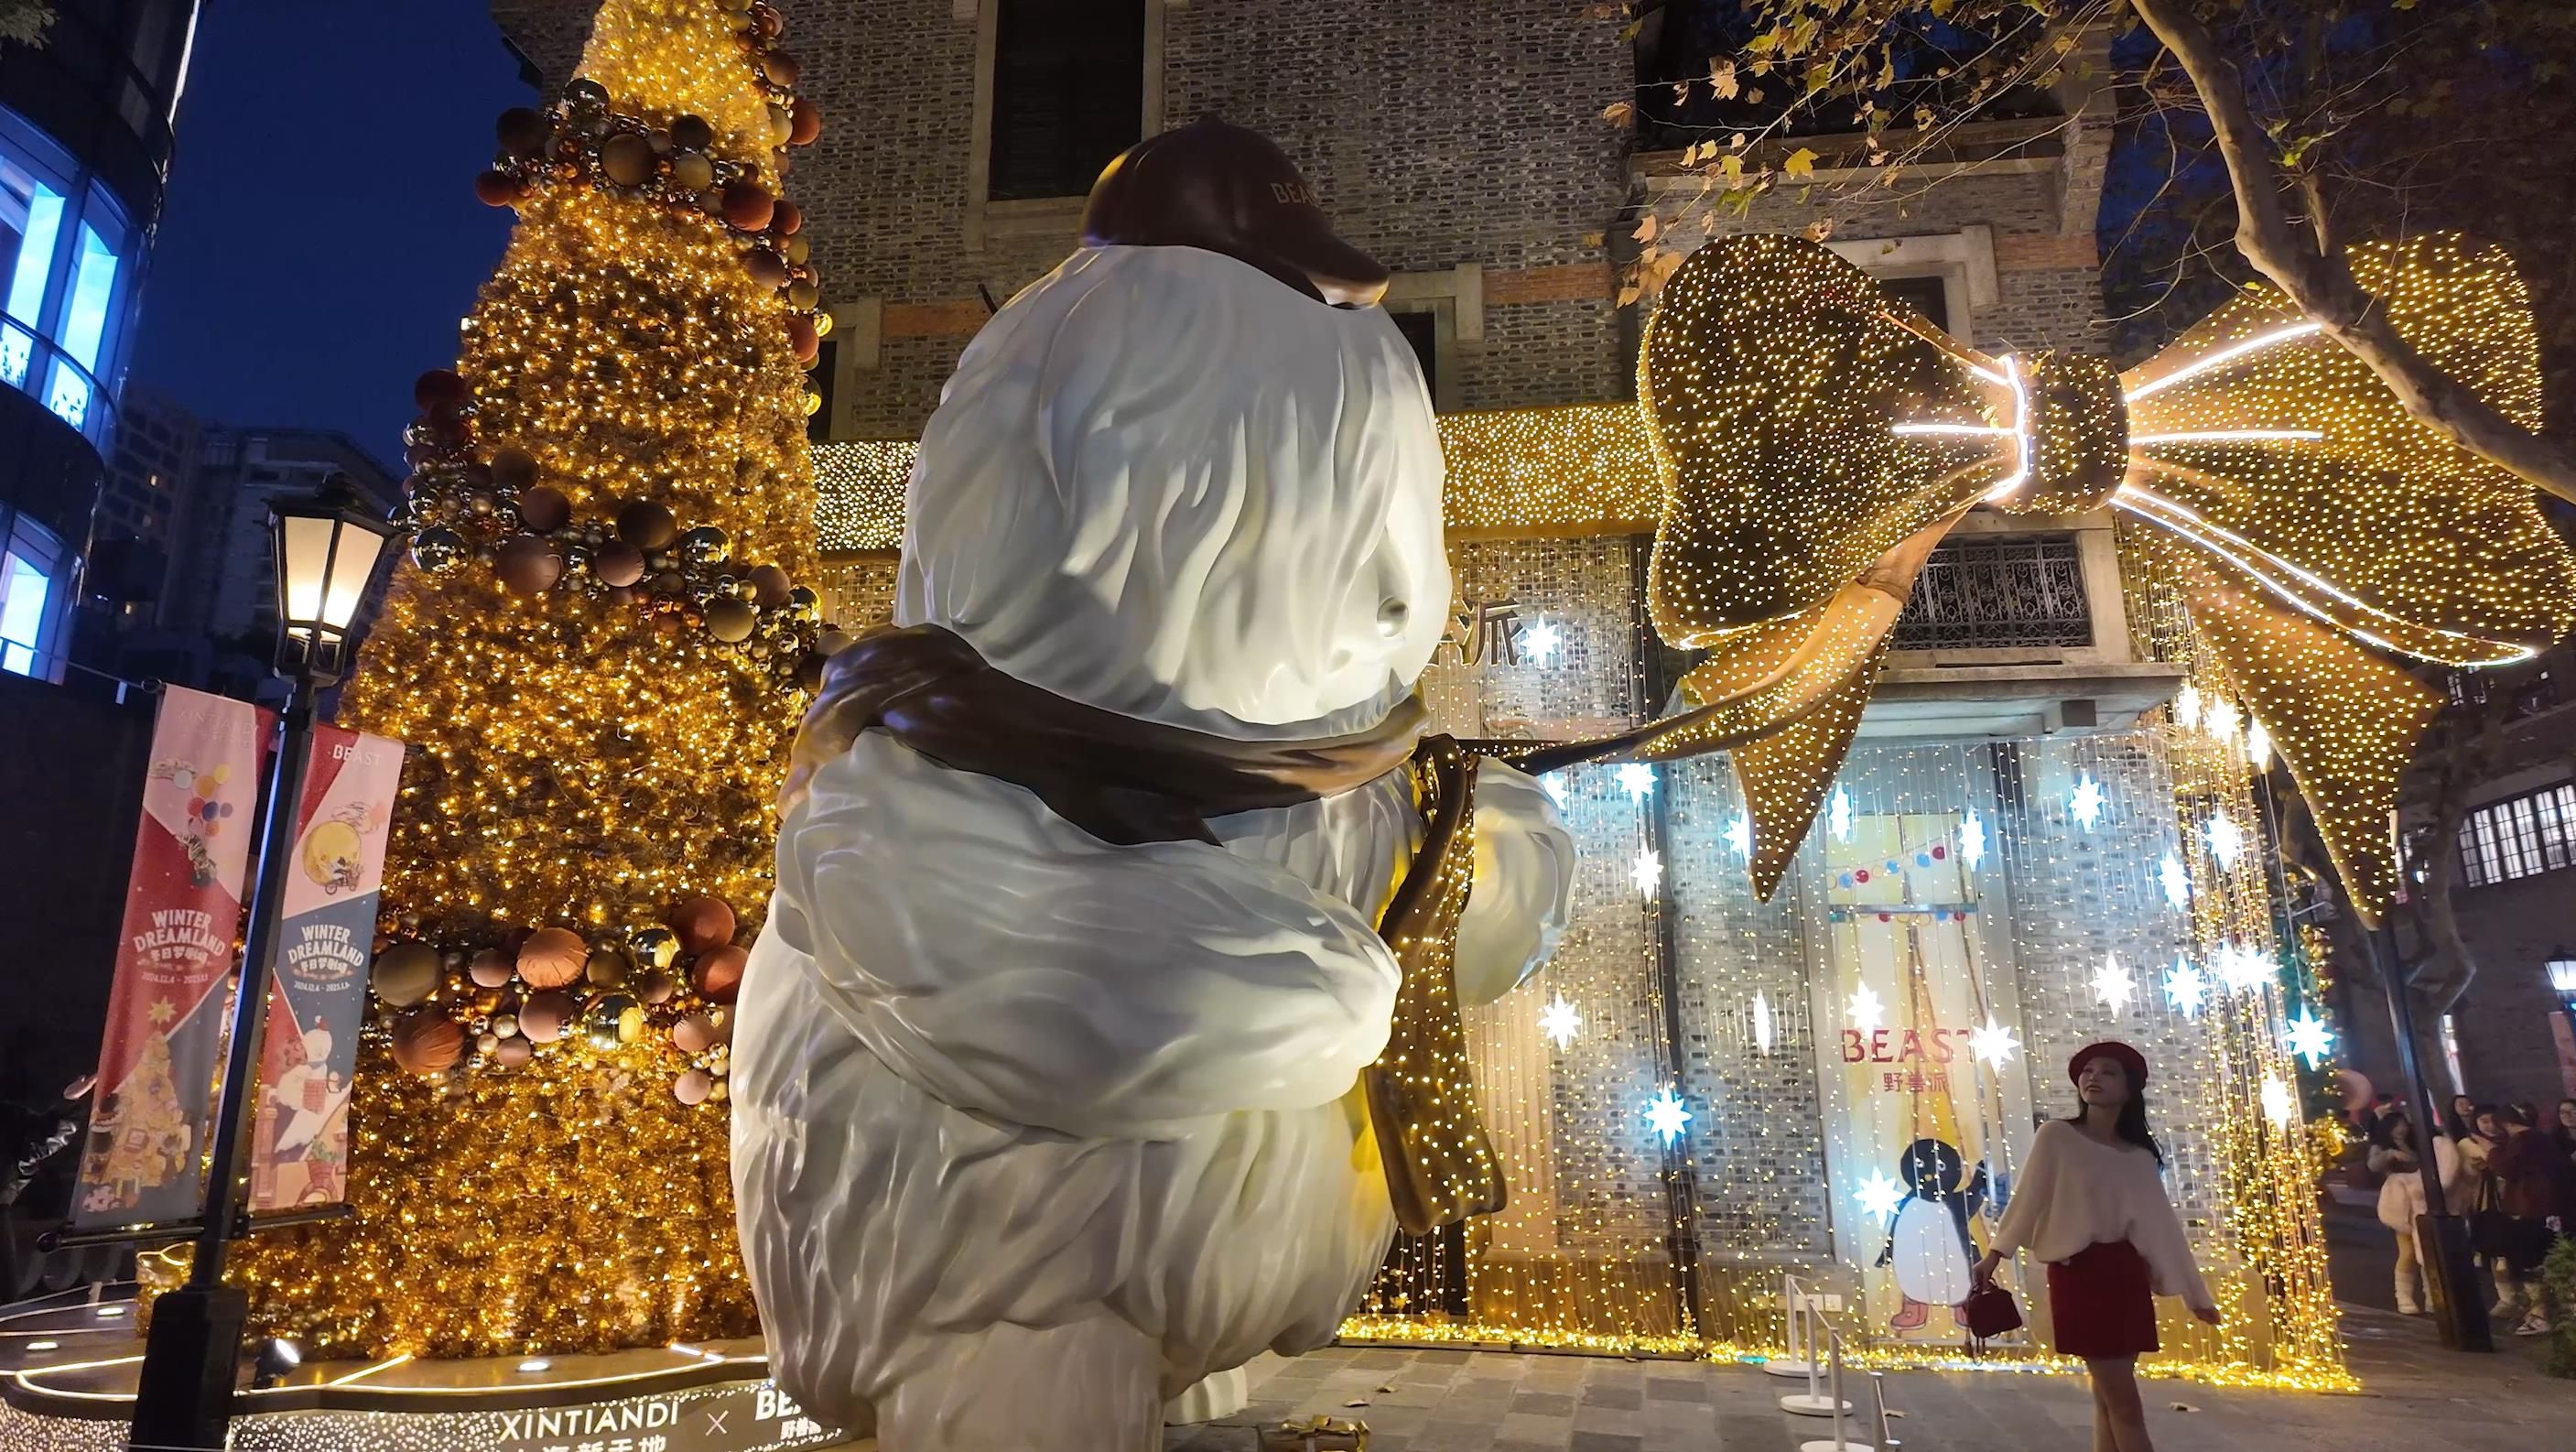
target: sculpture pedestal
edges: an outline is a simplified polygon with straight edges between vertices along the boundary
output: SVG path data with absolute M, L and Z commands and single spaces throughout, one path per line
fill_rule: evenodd
M 1248 1404 L 1248 1377 L 1244 1368 L 1238 1367 L 1210 1375 L 1167 1404 L 1162 1418 L 1166 1425 L 1180 1426 L 1209 1422 L 1241 1412 Z

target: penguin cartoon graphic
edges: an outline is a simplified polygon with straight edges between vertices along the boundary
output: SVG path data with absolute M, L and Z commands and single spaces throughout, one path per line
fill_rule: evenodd
M 1896 1212 L 1878 1266 L 1891 1267 L 1904 1304 L 1890 1320 L 1890 1330 L 1902 1333 L 1922 1328 L 1933 1304 L 1956 1308 L 1969 1296 L 1976 1254 L 1968 1219 L 1981 1207 L 1990 1187 L 1987 1168 L 1981 1163 L 1963 1187 L 1961 1180 L 1965 1168 L 1961 1151 L 1941 1139 L 1921 1137 L 1908 1146 L 1900 1159 L 1899 1176 L 1909 1189 Z

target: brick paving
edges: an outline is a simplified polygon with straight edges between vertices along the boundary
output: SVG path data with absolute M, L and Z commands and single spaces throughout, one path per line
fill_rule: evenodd
M 1166 1452 L 1253 1452 L 1259 1425 L 1319 1413 L 1365 1420 L 1372 1431 L 1372 1452 L 1793 1452 L 1805 1441 L 1831 1437 L 1829 1423 L 1780 1413 L 1776 1398 L 1800 1386 L 1745 1367 L 1572 1356 L 1335 1347 L 1300 1359 L 1264 1358 L 1251 1368 L 1253 1405 L 1222 1424 L 1170 1429 Z M 2151 1430 L 2163 1452 L 2546 1452 L 2576 1448 L 2576 1383 L 2542 1377 L 2527 1341 L 2488 1357 L 2463 1357 L 2432 1348 L 2427 1324 L 2371 1309 L 2348 1308 L 2347 1328 L 2362 1394 L 2323 1396 L 2148 1382 Z M 2076 1452 L 2090 1446 L 2090 1397 L 2078 1378 L 1985 1373 L 1893 1373 L 1885 1380 L 1893 1437 L 1911 1452 Z

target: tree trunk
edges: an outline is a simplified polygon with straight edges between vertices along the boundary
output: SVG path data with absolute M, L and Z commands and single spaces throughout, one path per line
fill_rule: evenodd
M 2550 440 L 2521 427 L 2424 359 L 2396 330 L 2376 300 L 2353 280 L 2340 247 L 2315 241 L 2326 235 L 2321 217 L 2313 239 L 2294 228 L 2280 200 L 2285 180 L 2248 102 L 2242 77 L 2211 32 L 2192 15 L 2190 0 L 2131 0 L 2138 13 L 2193 85 L 2211 125 L 2238 204 L 2237 251 L 2339 344 L 2370 367 L 2410 414 L 2450 441 L 2515 474 L 2536 488 L 2576 503 L 2576 460 Z

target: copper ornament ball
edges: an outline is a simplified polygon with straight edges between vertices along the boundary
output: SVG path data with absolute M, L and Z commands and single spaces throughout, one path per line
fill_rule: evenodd
M 684 900 L 671 909 L 665 920 L 666 924 L 678 937 L 683 951 L 693 954 L 703 954 L 730 943 L 737 926 L 736 915 L 727 903 L 714 895 L 700 894 Z
M 796 145 L 808 145 L 817 140 L 823 127 L 823 119 L 819 107 L 809 99 L 799 96 L 791 109 L 790 143 Z
M 753 182 L 739 181 L 726 185 L 722 190 L 724 217 L 728 224 L 741 231 L 754 232 L 765 230 L 769 226 L 774 214 L 776 199 L 768 190 Z
M 518 447 L 505 445 L 493 451 L 488 465 L 494 485 L 513 491 L 523 490 L 535 484 L 540 476 L 539 462 L 528 452 Z
M 527 1037 L 503 1037 L 493 1053 L 493 1060 L 501 1067 L 518 1067 L 525 1064 L 533 1056 L 534 1046 Z
M 684 1053 L 693 1054 L 704 1053 L 720 1041 L 720 1031 L 712 1016 L 703 1012 L 693 1012 L 682 1016 L 673 1023 L 670 1033 L 674 1046 Z
M 737 995 L 748 957 L 748 950 L 729 944 L 700 955 L 693 967 L 692 973 L 695 986 L 702 996 L 715 1003 L 732 1003 Z
M 433 369 L 420 374 L 415 382 L 414 391 L 416 405 L 425 411 L 442 405 L 461 406 L 470 399 L 470 391 L 462 376 L 449 369 Z
M 550 541 L 534 535 L 520 535 L 502 544 L 496 558 L 496 570 L 505 585 L 514 592 L 525 595 L 539 594 L 552 587 L 561 577 L 564 567 L 563 556 Z
M 638 500 L 621 507 L 616 518 L 617 533 L 622 540 L 642 552 L 649 553 L 666 548 L 678 533 L 677 521 L 667 507 L 655 501 Z
M 506 986 L 515 974 L 515 966 L 511 956 L 497 949 L 487 949 L 475 955 L 468 967 L 468 976 L 477 986 L 493 988 Z
M 434 1075 L 454 1065 L 463 1052 L 464 1038 L 461 1028 L 443 1013 L 433 1009 L 415 1009 L 396 1022 L 390 1035 L 390 1048 L 396 1064 L 406 1072 L 423 1076 Z
M 713 1077 L 704 1069 L 692 1068 L 677 1076 L 673 1085 L 674 1097 L 683 1105 L 695 1106 L 706 1101 L 714 1086 Z
M 542 154 L 552 129 L 543 114 L 530 107 L 513 107 L 501 112 L 495 124 L 496 140 L 504 150 L 523 157 L 534 157 Z
M 783 258 L 773 251 L 755 247 L 744 255 L 744 269 L 754 284 L 765 289 L 775 289 L 785 285 L 788 278 L 788 268 Z
M 527 189 L 517 178 L 499 170 L 490 170 L 478 175 L 474 184 L 475 196 L 487 206 L 498 207 L 510 206 L 523 198 Z
M 569 995 L 556 990 L 534 994 L 522 1005 L 518 1016 L 521 1035 L 536 1043 L 551 1043 L 561 1037 L 578 1012 L 578 1005 Z
M 775 608 L 787 604 L 793 585 L 792 577 L 781 567 L 770 563 L 754 567 L 747 577 L 754 589 L 756 602 L 765 608 Z
M 550 927 L 533 932 L 519 951 L 517 959 L 518 976 L 532 987 L 542 990 L 562 989 L 580 979 L 586 968 L 588 949 L 580 935 L 566 928 Z
M 571 520 L 571 503 L 559 489 L 549 485 L 536 485 L 522 489 L 519 499 L 519 510 L 523 526 L 534 533 L 549 534 L 563 528 Z
M 631 587 L 641 581 L 645 572 L 645 556 L 640 550 L 620 540 L 600 545 L 593 557 L 593 572 L 602 583 L 617 588 Z
M 678 982 L 670 973 L 659 970 L 646 970 L 634 979 L 633 990 L 638 998 L 648 1005 L 657 1006 L 669 1002 L 678 992 Z

